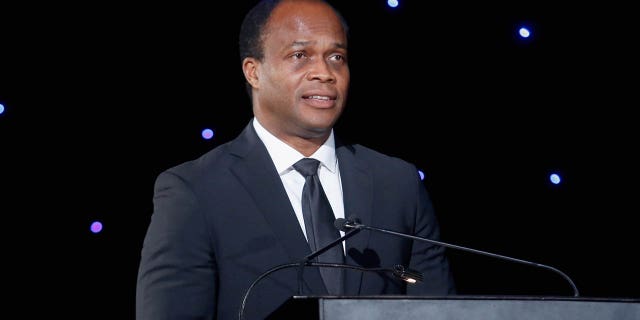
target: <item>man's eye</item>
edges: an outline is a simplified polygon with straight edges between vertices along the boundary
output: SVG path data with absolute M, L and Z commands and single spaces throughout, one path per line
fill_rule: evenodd
M 300 53 L 296 53 L 292 56 L 295 57 L 293 58 L 300 59 L 304 57 L 304 54 L 299 52 Z
M 341 55 L 335 55 L 331 57 L 332 60 L 337 61 L 342 61 L 346 60 L 345 56 Z

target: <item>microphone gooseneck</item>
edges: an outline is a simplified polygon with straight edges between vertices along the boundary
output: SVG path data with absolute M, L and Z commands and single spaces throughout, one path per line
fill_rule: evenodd
M 367 268 L 353 265 L 325 263 L 306 261 L 302 266 L 338 268 L 351 269 L 366 272 L 387 272 L 405 281 L 412 283 L 417 282 L 412 280 L 422 281 L 422 275 L 400 265 L 396 265 L 391 268 L 380 267 L 376 268 Z M 300 263 L 296 262 L 292 263 L 288 263 L 276 266 L 263 273 L 257 278 L 253 282 L 246 291 L 241 303 L 241 306 L 239 310 L 238 319 L 243 320 L 244 318 L 244 312 L 245 306 L 251 291 L 260 281 L 269 275 L 279 270 L 292 267 L 300 267 Z
M 289 263 L 278 265 L 266 271 L 253 281 L 246 291 L 241 303 L 238 315 L 238 320 L 243 320 L 244 316 L 244 311 L 247 300 L 253 288 L 263 279 L 269 275 L 279 270 L 292 267 L 298 267 L 298 294 L 302 295 L 303 279 L 303 270 L 305 266 L 319 267 L 351 269 L 363 272 L 387 272 L 400 279 L 409 283 L 414 283 L 418 281 L 422 281 L 423 277 L 421 273 L 398 264 L 390 268 L 381 267 L 373 268 L 368 268 L 352 265 L 333 263 L 324 263 L 311 261 L 315 258 L 334 246 L 339 244 L 359 232 L 361 228 L 357 228 L 352 230 L 346 231 L 344 235 L 329 243 L 306 256 L 298 262 Z M 344 223 L 339 219 L 334 222 L 334 226 L 341 231 L 339 223 Z
M 550 266 L 542 264 L 493 253 L 470 248 L 447 243 L 426 238 L 406 234 L 389 230 L 363 225 L 353 218 L 349 219 L 338 218 L 334 223 L 334 226 L 341 231 L 352 230 L 360 230 L 365 229 L 385 233 L 407 238 L 428 242 L 437 245 L 450 248 L 474 253 L 524 264 L 542 268 L 550 270 L 560 275 L 571 285 L 575 297 L 579 297 L 579 292 L 576 286 L 569 276 L 560 270 Z

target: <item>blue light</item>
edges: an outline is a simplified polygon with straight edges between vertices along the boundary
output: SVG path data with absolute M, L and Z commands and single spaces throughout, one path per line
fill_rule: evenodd
M 204 129 L 202 132 L 202 137 L 207 140 L 212 139 L 214 136 L 214 131 L 211 129 Z
M 399 5 L 399 1 L 397 0 L 387 0 L 387 2 L 388 6 L 394 8 L 398 6 Z
M 531 36 L 531 32 L 528 28 L 524 27 L 522 27 L 518 30 L 518 34 L 523 38 L 529 38 Z
M 561 180 L 561 177 L 557 174 L 553 173 L 555 174 L 551 174 L 549 178 L 551 182 L 552 183 L 558 185 L 556 184 L 560 184 Z
M 96 233 L 98 233 L 102 231 L 103 227 L 102 223 L 98 221 L 96 221 L 92 223 L 90 227 L 91 232 Z
M 3 104 L 1 102 L 0 105 L 0 114 L 3 114 L 5 110 L 5 108 Z
M 419 176 L 420 174 L 420 179 L 423 180 L 424 180 L 425 176 L 426 175 L 422 172 L 424 171 L 418 170 Z

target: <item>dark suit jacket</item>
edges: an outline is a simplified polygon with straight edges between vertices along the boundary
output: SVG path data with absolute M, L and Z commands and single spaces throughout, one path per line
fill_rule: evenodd
M 238 311 L 248 287 L 265 271 L 282 264 L 297 262 L 311 253 L 275 167 L 266 149 L 250 123 L 237 138 L 210 151 L 199 158 L 174 167 L 160 174 L 155 183 L 154 210 L 143 244 L 138 275 L 136 299 L 136 316 L 138 320 L 187 319 L 238 319 Z M 343 188 L 345 212 L 346 217 L 356 216 L 364 224 L 434 239 L 439 239 L 438 226 L 429 197 L 415 166 L 397 158 L 390 157 L 359 145 L 342 145 L 336 139 L 336 148 Z M 345 277 L 345 295 L 412 294 L 444 295 L 454 293 L 454 287 L 443 247 L 365 230 L 346 240 L 346 264 L 367 267 L 390 267 L 399 264 L 421 271 L 425 277 L 422 284 L 409 286 L 385 273 L 347 271 Z M 244 313 L 245 319 L 264 319 L 290 297 L 298 293 L 297 268 L 284 268 L 267 276 L 254 286 L 246 302 Z M 317 268 L 308 266 L 304 271 L 304 295 L 323 295 L 326 291 Z

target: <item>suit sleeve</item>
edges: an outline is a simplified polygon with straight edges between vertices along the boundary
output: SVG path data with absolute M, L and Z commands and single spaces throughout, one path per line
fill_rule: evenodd
M 165 172 L 157 177 L 154 189 L 153 205 L 154 211 L 143 242 L 136 286 L 136 320 L 191 319 L 213 319 L 216 299 L 216 266 L 209 231 L 195 195 L 185 180 L 172 172 Z
M 418 270 L 423 273 L 424 281 L 415 285 L 410 285 L 407 290 L 408 294 L 419 295 L 447 295 L 456 293 L 455 285 L 451 272 L 449 263 L 445 253 L 445 247 L 440 246 L 417 240 L 413 242 L 410 266 L 413 270 Z M 415 218 L 415 227 L 414 234 L 420 237 L 440 241 L 440 235 L 439 224 L 433 206 L 432 202 L 426 188 L 417 174 L 416 176 L 416 188 L 417 210 Z

